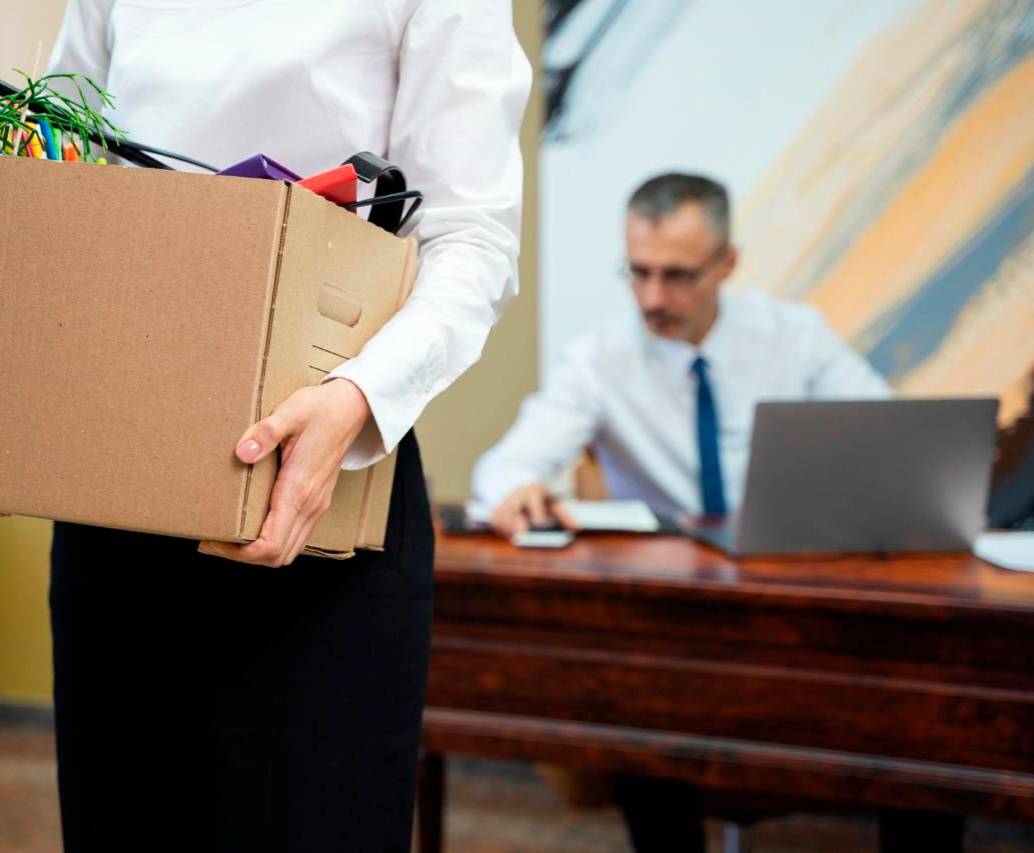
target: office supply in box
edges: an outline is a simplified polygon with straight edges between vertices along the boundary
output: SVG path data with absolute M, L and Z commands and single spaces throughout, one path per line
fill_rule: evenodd
M 230 176 L 298 182 L 302 177 L 263 154 L 260 153 L 215 173 L 222 176 Z
M 355 203 L 357 199 L 357 176 L 355 168 L 352 164 L 346 163 L 342 165 L 306 178 L 299 181 L 300 185 L 340 205 L 349 205 Z

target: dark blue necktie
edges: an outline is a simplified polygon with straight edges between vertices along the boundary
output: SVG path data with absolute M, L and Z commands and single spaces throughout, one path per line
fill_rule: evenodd
M 718 421 L 715 403 L 710 383 L 707 376 L 707 363 L 703 358 L 698 356 L 693 363 L 691 369 L 697 379 L 697 434 L 700 465 L 700 482 L 704 514 L 709 515 L 724 515 L 727 511 L 724 492 L 718 444 Z

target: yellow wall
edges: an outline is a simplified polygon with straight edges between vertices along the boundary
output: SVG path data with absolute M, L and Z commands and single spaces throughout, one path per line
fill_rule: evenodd
M 64 0 L 34 0 L 34 2 L 6 2 L 0 9 L 3 25 L 0 29 L 0 79 L 16 85 L 20 79 L 9 70 L 15 68 L 31 73 L 39 50 L 39 70 L 44 70 L 59 26 L 64 7 Z
M 418 428 L 429 479 L 436 497 L 465 497 L 471 468 L 478 455 L 494 442 L 512 419 L 521 398 L 534 388 L 537 378 L 537 297 L 536 276 L 537 140 L 542 118 L 536 94 L 526 120 L 522 141 L 526 164 L 526 199 L 523 252 L 521 261 L 522 293 L 493 334 L 482 361 L 429 408 Z M 50 702 L 51 679 L 49 634 L 46 601 L 50 523 L 12 517 L 0 520 L 0 701 L 42 705 Z M 64 0 L 37 0 L 3 12 L 4 25 L 0 32 L 0 78 L 15 83 L 12 66 L 31 71 L 39 43 L 43 41 L 41 65 L 46 62 L 63 10 Z M 536 63 L 540 45 L 540 2 L 515 2 L 516 27 L 530 57 Z
M 0 519 L 0 701 L 28 704 L 49 704 L 51 688 L 50 646 L 46 600 L 48 580 L 48 556 L 51 526 L 48 522 L 16 518 Z M 45 66 L 60 20 L 64 4 L 61 0 L 38 0 L 32 3 L 7 3 L 2 13 L 3 25 L 0 29 L 0 78 L 17 86 L 19 79 L 10 69 L 16 67 L 31 73 L 40 44 L 40 69 Z
M 25 704 L 46 704 L 50 702 L 51 680 L 50 645 L 46 600 L 48 581 L 48 555 L 51 527 L 49 522 L 17 518 L 0 519 L 0 700 Z

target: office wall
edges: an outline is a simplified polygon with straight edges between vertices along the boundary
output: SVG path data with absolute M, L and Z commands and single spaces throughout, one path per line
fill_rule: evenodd
M 427 408 L 417 427 L 433 498 L 440 500 L 462 499 L 468 495 L 471 469 L 478 456 L 491 446 L 513 420 L 521 399 L 536 387 L 538 379 L 538 215 L 539 193 L 538 150 L 543 114 L 538 61 L 541 44 L 541 0 L 514 0 L 515 24 L 518 35 L 536 70 L 534 87 L 525 119 L 521 140 L 525 167 L 525 196 L 520 270 L 521 292 L 491 335 L 481 361 Z
M 4 0 L 0 5 L 0 14 L 3 20 L 3 26 L 0 30 L 0 78 L 16 85 L 18 79 L 9 69 L 16 68 L 32 73 L 39 49 L 39 61 L 41 71 L 45 66 L 59 26 L 64 7 L 64 0 L 35 0 L 29 3 L 22 0 Z
M 616 272 L 623 255 L 621 228 L 625 199 L 642 178 L 667 170 L 701 171 L 724 179 L 733 192 L 742 265 L 730 287 L 753 288 L 812 301 L 902 392 L 1001 395 L 1005 421 L 1016 418 L 1029 398 L 1034 356 L 1034 240 L 1031 235 L 1034 199 L 1034 1 L 1022 0 L 858 0 L 725 3 L 721 0 L 632 0 L 613 18 L 605 0 L 546 0 L 549 29 L 543 51 L 543 68 L 575 68 L 552 95 L 542 159 L 542 338 L 544 359 L 551 359 L 565 340 L 611 316 L 635 309 Z
M 418 427 L 429 479 L 437 496 L 460 498 L 466 495 L 470 470 L 478 455 L 496 439 L 513 415 L 520 400 L 537 383 L 536 279 L 537 143 L 542 115 L 535 98 L 526 120 L 522 141 L 526 164 L 526 196 L 523 251 L 521 262 L 522 292 L 492 336 L 481 363 L 431 406 Z M 50 693 L 50 646 L 46 606 L 47 560 L 50 537 L 50 523 L 18 518 L 0 520 L 0 702 L 48 704 Z M 0 30 L 0 78 L 13 82 L 12 66 L 31 71 L 40 41 L 44 65 L 63 12 L 64 0 L 37 0 L 31 3 L 4 1 L 2 11 L 4 25 Z M 540 38 L 540 0 L 515 1 L 515 20 L 519 36 L 533 62 L 537 60 Z

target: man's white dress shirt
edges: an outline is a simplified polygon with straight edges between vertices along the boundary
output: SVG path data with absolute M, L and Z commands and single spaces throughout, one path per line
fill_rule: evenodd
M 530 67 L 514 36 L 510 0 L 70 0 L 49 70 L 88 73 L 117 99 L 110 118 L 133 139 L 224 168 L 261 151 L 303 176 L 334 167 L 359 150 L 369 150 L 403 168 L 411 188 L 422 190 L 426 199 L 409 232 L 420 242 L 421 269 L 411 299 L 357 356 L 329 374 L 351 379 L 364 391 L 374 415 L 370 425 L 346 456 L 342 467 L 357 468 L 373 463 L 394 447 L 430 401 L 480 357 L 487 334 L 516 290 L 522 180 L 518 133 L 530 86 Z
M 474 472 L 474 498 L 491 508 L 521 485 L 551 479 L 588 447 L 593 450 L 602 468 L 611 499 L 642 499 L 660 512 L 702 513 L 696 428 L 696 381 L 690 369 L 698 354 L 706 359 L 718 417 L 720 458 L 726 498 L 731 512 L 741 503 L 748 459 L 755 404 L 761 400 L 856 399 L 888 397 L 890 388 L 865 360 L 836 336 L 816 310 L 806 304 L 777 300 L 758 292 L 722 292 L 717 321 L 699 347 L 650 335 L 639 316 L 576 340 L 548 376 L 543 388 L 525 401 L 516 422 L 499 444 L 480 459 Z

